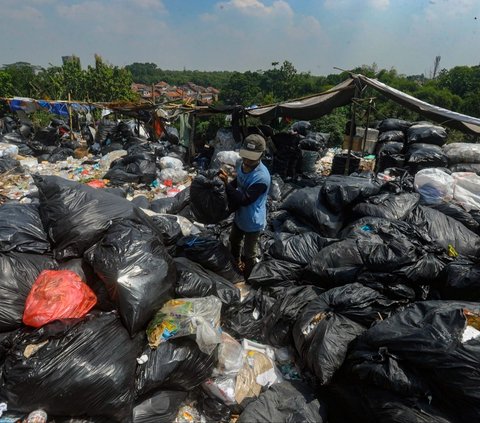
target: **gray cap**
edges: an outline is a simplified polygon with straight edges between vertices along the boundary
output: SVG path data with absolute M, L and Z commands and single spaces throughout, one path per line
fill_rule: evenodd
M 243 158 L 256 161 L 260 159 L 266 148 L 266 143 L 264 138 L 260 135 L 256 134 L 253 134 L 246 137 L 240 150 L 239 155 Z

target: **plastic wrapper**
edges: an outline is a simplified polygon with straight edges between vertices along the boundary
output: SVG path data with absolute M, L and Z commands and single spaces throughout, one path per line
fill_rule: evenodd
M 234 167 L 236 166 L 237 161 L 241 159 L 241 158 L 238 152 L 234 151 L 219 151 L 216 157 L 216 162 L 220 167 L 223 165 L 228 165 Z
M 184 182 L 188 177 L 188 172 L 181 169 L 176 169 L 168 168 L 161 170 L 161 171 L 158 176 L 159 180 L 162 182 L 171 181 L 175 184 L 178 184 Z
M 1 393 L 6 399 L 9 409 L 27 413 L 40 407 L 50 415 L 107 417 L 112 422 L 130 421 L 133 404 L 133 390 L 136 362 L 139 346 L 137 340 L 132 340 L 115 313 L 98 314 L 92 314 L 81 320 L 77 319 L 53 322 L 37 330 L 19 332 L 10 340 L 11 346 L 8 350 L 3 368 Z
M 350 343 L 366 330 L 371 323 L 390 313 L 393 302 L 375 291 L 359 284 L 351 284 L 329 290 L 320 295 L 307 306 L 295 324 L 293 331 L 296 348 L 301 358 L 303 365 L 315 374 L 320 385 L 328 384 L 345 359 Z
M 187 396 L 187 392 L 177 391 L 162 391 L 135 405 L 133 412 L 133 423 L 171 423 L 176 418 L 179 409 Z
M 146 394 L 163 389 L 169 389 L 189 391 L 195 388 L 207 379 L 211 375 L 216 362 L 217 354 L 215 350 L 208 354 L 202 352 L 194 340 L 187 337 L 181 337 L 177 339 L 171 339 L 165 342 L 160 343 L 156 349 L 152 349 L 148 346 L 143 350 L 141 357 L 146 357 L 146 362 L 138 365 L 136 373 L 136 395 L 143 398 Z
M 44 270 L 56 269 L 57 263 L 49 257 L 23 253 L 12 253 L 0 254 L 0 302 L 2 305 L 0 308 L 0 332 L 4 332 L 15 329 L 21 326 L 25 302 L 38 275 Z
M 199 264 L 205 268 L 214 272 L 228 280 L 234 283 L 243 281 L 243 277 L 236 268 L 234 264 L 234 259 L 229 250 L 221 241 L 211 237 L 192 235 L 182 238 L 177 244 L 178 255 L 183 256 Z
M 443 202 L 451 202 L 454 198 L 454 190 L 455 188 L 453 176 L 440 169 L 431 168 L 429 169 L 424 169 L 420 171 L 415 175 L 414 184 L 416 190 L 420 195 L 424 204 L 439 204 Z
M 240 293 L 238 288 L 232 283 L 213 272 L 203 268 L 202 266 L 183 257 L 179 257 L 174 260 L 177 268 L 178 278 L 175 288 L 175 292 L 177 296 L 190 298 L 199 297 L 205 297 L 211 295 L 218 297 L 225 305 L 234 304 L 240 302 Z
M 16 251 L 27 253 L 35 253 L 42 254 L 50 251 L 50 244 L 41 221 L 37 206 L 35 205 L 15 203 L 8 203 L 0 206 L 0 252 Z
M 221 342 L 218 348 L 218 361 L 213 373 L 215 376 L 222 375 L 236 375 L 243 366 L 244 356 L 243 346 L 226 332 L 222 332 L 221 337 Z
M 248 404 L 237 421 L 239 423 L 249 423 L 256 422 L 260 423 L 283 422 L 323 423 L 327 422 L 326 404 L 317 399 L 314 391 L 307 384 L 298 382 L 284 382 L 275 385 L 260 395 L 258 399 Z
M 149 226 L 155 231 L 154 225 L 142 211 L 129 201 L 116 195 L 56 176 L 42 176 L 34 175 L 33 177 L 39 191 L 40 204 L 39 208 L 41 219 L 53 245 L 55 258 L 62 259 L 82 257 L 83 253 L 100 239 L 103 234 L 116 219 L 129 219 Z
M 148 339 L 151 347 L 156 347 L 167 340 L 190 335 L 195 335 L 197 343 L 201 351 L 210 354 L 221 341 L 219 329 L 221 306 L 221 301 L 212 295 L 204 298 L 192 298 L 174 299 L 167 302 L 157 313 L 148 326 L 147 331 Z
M 97 275 L 101 278 L 108 290 L 110 297 L 116 304 L 123 322 L 132 335 L 143 329 L 159 308 L 172 296 L 176 275 L 174 264 L 164 247 L 160 238 L 147 227 L 127 220 L 112 225 L 100 242 L 90 249 L 85 256 Z
M 83 317 L 93 308 L 97 301 L 95 294 L 77 274 L 68 270 L 43 270 L 35 281 L 27 298 L 23 315 L 23 324 L 38 328 L 54 320 Z
M 197 175 L 192 181 L 190 189 L 190 204 L 197 221 L 206 224 L 215 224 L 228 217 L 229 213 L 228 201 L 225 184 L 218 176 L 217 171 L 207 171 Z
M 410 126 L 407 132 L 407 140 L 408 144 L 418 143 L 431 144 L 441 146 L 446 143 L 447 138 L 447 134 L 444 128 L 440 126 L 436 126 L 432 124 L 426 123 L 418 123 Z

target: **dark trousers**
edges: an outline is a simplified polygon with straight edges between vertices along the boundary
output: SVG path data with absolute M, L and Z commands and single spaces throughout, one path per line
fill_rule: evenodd
M 255 260 L 258 254 L 258 242 L 261 232 L 262 231 L 254 232 L 244 232 L 233 222 L 230 237 L 230 246 L 232 254 L 238 262 L 242 256 L 245 266 L 244 274 L 246 278 L 250 275 L 252 269 L 255 264 Z M 241 250 L 242 240 L 243 242 L 243 253 L 241 256 Z

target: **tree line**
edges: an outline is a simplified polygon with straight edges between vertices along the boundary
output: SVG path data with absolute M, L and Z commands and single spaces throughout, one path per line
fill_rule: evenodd
M 182 85 L 188 82 L 207 87 L 211 86 L 220 90 L 219 104 L 237 104 L 247 106 L 269 104 L 322 92 L 345 80 L 350 75 L 347 71 L 323 76 L 316 76 L 306 72 L 298 72 L 293 63 L 287 61 L 271 63 L 271 69 L 241 72 L 229 71 L 163 70 L 153 63 L 133 63 L 122 68 L 106 63 L 100 56 L 95 55 L 95 64 L 84 69 L 77 57 L 72 56 L 61 65 L 43 68 L 23 62 L 3 66 L 0 70 L 0 97 L 21 96 L 42 99 L 66 99 L 70 93 L 72 99 L 80 101 L 97 101 L 136 100 L 137 96 L 131 89 L 132 82 L 148 84 L 164 81 L 171 85 Z M 360 66 L 349 71 L 371 77 L 429 103 L 475 117 L 480 117 L 480 66 L 457 66 L 448 70 L 439 68 L 440 58 L 435 59 L 435 72 L 428 77 L 424 75 L 400 75 L 396 69 L 378 69 L 376 64 Z M 370 120 L 396 117 L 411 120 L 420 120 L 419 116 L 367 88 L 364 97 L 372 96 Z M 349 108 L 343 107 L 315 122 L 322 130 L 335 132 L 337 138 L 341 136 L 342 128 L 349 116 Z

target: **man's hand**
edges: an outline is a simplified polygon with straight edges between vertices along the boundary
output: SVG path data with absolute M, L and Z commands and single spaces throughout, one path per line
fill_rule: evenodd
M 221 168 L 218 174 L 219 178 L 223 181 L 226 186 L 228 182 L 228 174 L 222 169 Z

